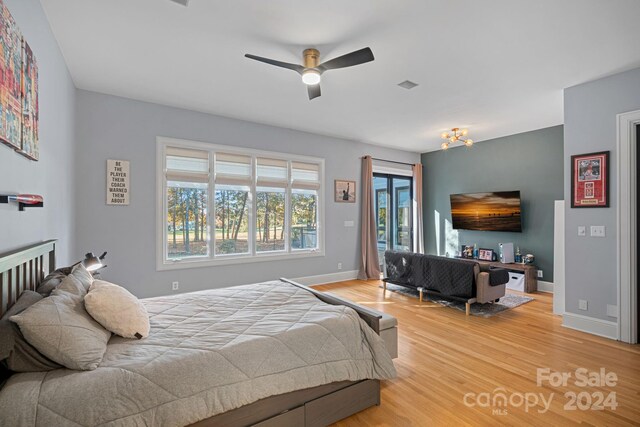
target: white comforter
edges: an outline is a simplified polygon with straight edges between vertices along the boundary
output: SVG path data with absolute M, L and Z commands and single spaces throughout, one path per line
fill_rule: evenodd
M 280 281 L 147 299 L 143 301 L 150 315 L 151 331 L 148 339 L 131 340 L 113 336 L 99 369 L 81 372 L 62 369 L 49 372 L 14 375 L 0 392 L 0 425 L 50 426 L 105 425 L 113 426 L 150 425 L 175 426 L 186 425 L 247 404 L 269 396 L 343 380 L 384 379 L 395 377 L 395 369 L 381 339 L 349 307 L 324 304 L 308 291 Z

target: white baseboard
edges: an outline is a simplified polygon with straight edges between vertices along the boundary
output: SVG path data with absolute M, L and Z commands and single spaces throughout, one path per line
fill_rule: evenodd
M 353 270 L 351 271 L 345 271 L 339 272 L 320 275 L 303 277 L 291 279 L 292 280 L 306 286 L 323 284 L 336 282 L 357 279 L 358 270 Z
M 554 284 L 550 282 L 538 280 L 537 285 L 537 290 L 540 292 L 553 293 L 554 289 L 553 290 Z
M 562 326 L 580 331 L 585 332 L 599 336 L 616 340 L 618 339 L 618 330 L 617 323 L 609 321 L 594 318 L 573 313 L 565 312 L 563 316 L 563 321 Z

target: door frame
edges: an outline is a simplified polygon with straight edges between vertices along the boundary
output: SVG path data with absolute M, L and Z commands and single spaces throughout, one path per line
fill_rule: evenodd
M 393 179 L 396 178 L 405 180 L 409 180 L 409 199 L 411 202 L 411 207 L 410 211 L 411 217 L 411 222 L 410 245 L 411 251 L 413 251 L 416 231 L 415 228 L 415 213 L 413 208 L 414 182 L 412 175 L 404 175 L 383 171 L 378 171 L 374 170 L 373 177 L 388 178 L 387 189 L 386 188 L 388 200 L 387 201 L 387 246 L 390 240 L 393 245 L 393 230 L 388 227 L 394 226 L 393 217 L 396 216 L 394 211 L 392 210 L 396 192 L 393 188 Z M 373 192 L 376 196 L 375 202 L 377 206 L 377 189 Z M 377 222 L 376 220 L 376 231 L 377 229 Z
M 618 340 L 633 344 L 638 343 L 638 300 L 637 233 L 637 160 L 636 146 L 638 141 L 637 128 L 640 123 L 640 110 L 617 115 L 617 166 L 618 172 L 617 177 L 618 191 L 617 222 L 618 244 L 617 250 L 618 266 L 617 280 L 618 294 Z

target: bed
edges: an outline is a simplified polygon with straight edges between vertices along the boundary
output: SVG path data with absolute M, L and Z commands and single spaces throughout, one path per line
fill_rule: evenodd
M 381 314 L 281 278 L 276 281 L 141 300 L 148 310 L 152 327 L 148 339 L 132 340 L 112 336 L 100 367 L 92 371 L 55 370 L 51 371 L 14 374 L 0 391 L 0 424 L 25 425 L 107 425 L 286 426 L 319 426 L 326 425 L 380 403 L 380 380 L 395 377 L 393 363 L 379 335 Z M 0 256 L 0 310 L 3 314 L 26 288 L 35 290 L 46 272 L 55 269 L 55 241 L 48 241 Z

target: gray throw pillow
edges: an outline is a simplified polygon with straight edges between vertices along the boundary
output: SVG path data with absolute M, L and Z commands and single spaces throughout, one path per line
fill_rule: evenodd
M 57 287 L 68 274 L 63 272 L 64 269 L 59 269 L 47 275 L 37 288 L 36 291 L 44 297 L 48 297 L 53 290 Z
M 19 314 L 9 317 L 11 321 L 17 323 L 26 340 L 41 353 L 56 362 L 70 369 L 81 370 L 92 370 L 97 368 L 102 359 L 107 347 L 107 343 L 111 336 L 111 332 L 107 331 L 86 312 L 83 301 L 84 291 L 82 284 L 71 274 L 53 291 L 51 296 L 43 299 Z
M 77 278 L 80 282 L 84 288 L 87 293 L 90 287 L 93 283 L 94 279 L 91 273 L 80 263 L 73 267 L 72 272 L 71 270 L 71 275 Z
M 10 321 L 9 318 L 22 312 L 26 309 L 44 298 L 40 294 L 32 291 L 26 290 L 20 296 L 16 302 L 0 320 L 0 359 L 7 368 L 14 372 L 32 372 L 47 371 L 60 368 L 60 365 L 52 361 L 43 355 L 27 342 L 16 324 Z

